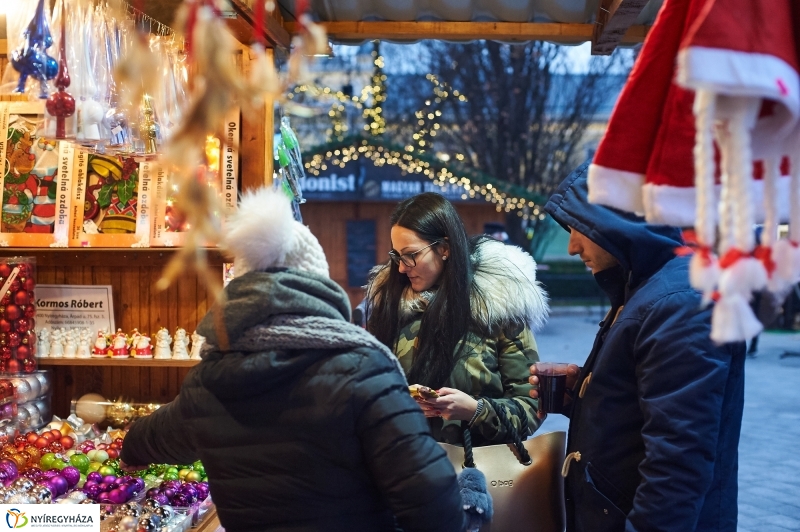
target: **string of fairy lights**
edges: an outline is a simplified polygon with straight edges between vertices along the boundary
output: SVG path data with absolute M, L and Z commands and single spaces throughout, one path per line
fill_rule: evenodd
M 329 168 L 336 167 L 343 169 L 350 161 L 356 161 L 361 157 L 368 159 L 377 167 L 388 165 L 398 166 L 404 174 L 423 174 L 439 186 L 452 185 L 463 188 L 462 199 L 481 197 L 495 204 L 498 212 L 515 212 L 525 220 L 535 217 L 544 219 L 543 209 L 533 200 L 507 193 L 491 183 L 481 183 L 474 179 L 457 173 L 441 164 L 420 157 L 412 146 L 404 149 L 384 147 L 368 139 L 361 138 L 350 145 L 337 146 L 311 155 L 304 166 L 309 175 L 318 176 Z
M 423 174 L 439 186 L 452 185 L 463 189 L 462 200 L 480 197 L 495 204 L 498 212 L 514 212 L 525 220 L 545 217 L 543 208 L 530 198 L 531 194 L 522 188 L 510 186 L 502 188 L 518 189 L 516 194 L 510 193 L 489 182 L 487 178 L 478 179 L 456 173 L 445 164 L 451 159 L 450 154 L 437 154 L 435 160 L 431 154 L 434 138 L 442 130 L 440 105 L 447 99 L 455 98 L 462 102 L 467 101 L 466 96 L 441 81 L 433 74 L 427 74 L 426 78 L 433 86 L 433 98 L 425 100 L 425 107 L 415 113 L 418 128 L 412 136 L 413 142 L 402 148 L 383 147 L 381 143 L 356 135 L 350 144 L 343 142 L 349 129 L 343 115 L 346 103 L 362 110 L 362 115 L 366 122 L 363 129 L 371 138 L 380 139 L 386 128 L 383 106 L 387 96 L 384 58 L 379 54 L 379 45 L 377 41 L 372 52 L 373 68 L 371 83 L 364 87 L 359 95 L 348 95 L 344 91 L 307 84 L 299 85 L 288 96 L 291 100 L 296 94 L 308 93 L 313 96 L 334 98 L 334 102 L 327 113 L 332 123 L 326 134 L 336 144 L 327 149 L 322 149 L 308 158 L 305 167 L 309 174 L 316 176 L 330 167 L 344 168 L 348 162 L 355 161 L 362 157 L 369 159 L 375 166 L 393 165 L 399 167 L 404 174 Z M 456 153 L 453 157 L 459 164 L 467 160 L 464 154 Z

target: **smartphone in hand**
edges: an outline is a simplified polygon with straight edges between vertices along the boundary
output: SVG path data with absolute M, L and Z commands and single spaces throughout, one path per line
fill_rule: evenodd
M 439 394 L 434 390 L 426 386 L 416 385 L 409 386 L 409 391 L 412 397 L 415 398 L 429 399 L 438 398 Z

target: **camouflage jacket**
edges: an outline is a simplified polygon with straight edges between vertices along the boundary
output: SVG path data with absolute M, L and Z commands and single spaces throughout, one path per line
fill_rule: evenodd
M 531 257 L 520 249 L 497 242 L 488 242 L 481 245 L 473 256 L 475 271 L 473 298 L 473 315 L 492 330 L 499 331 L 493 336 L 485 339 L 471 332 L 461 341 L 467 345 L 455 366 L 445 386 L 461 390 L 476 398 L 485 397 L 493 399 L 517 428 L 521 426 L 521 415 L 526 415 L 529 435 L 541 425 L 535 413 L 539 402 L 529 397 L 529 366 L 540 359 L 532 329 L 542 323 L 548 314 L 546 294 L 535 280 L 535 263 Z M 394 349 L 407 375 L 414 359 L 418 333 L 430 293 L 419 294 L 408 289 L 401 304 L 401 317 L 405 321 Z M 477 446 L 507 442 L 509 438 L 492 407 L 486 402 L 484 410 L 471 427 L 473 444 Z M 457 444 L 463 443 L 463 434 L 460 421 L 447 421 L 440 418 L 428 418 L 432 433 L 438 441 Z

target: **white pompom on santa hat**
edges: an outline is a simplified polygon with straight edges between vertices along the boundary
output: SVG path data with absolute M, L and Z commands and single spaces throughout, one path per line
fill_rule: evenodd
M 307 227 L 294 219 L 289 198 L 281 191 L 268 188 L 262 188 L 251 192 L 244 193 L 240 201 L 238 209 L 226 220 L 221 248 L 234 258 L 234 269 L 237 276 L 250 271 L 258 271 L 270 268 L 291 268 L 309 272 L 329 278 L 329 267 L 323 250 L 316 238 Z

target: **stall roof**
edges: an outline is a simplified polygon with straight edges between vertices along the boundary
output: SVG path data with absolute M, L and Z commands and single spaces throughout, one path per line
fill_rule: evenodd
M 664 0 L 464 0 L 457 2 L 450 0 L 311 0 L 313 13 L 325 24 L 331 39 L 340 42 L 348 42 L 381 39 L 404 41 L 427 39 L 461 40 L 486 39 L 510 41 L 546 40 L 568 44 L 575 44 L 592 40 L 594 54 L 608 54 L 619 44 L 634 44 L 642 41 Z M 282 12 L 287 20 L 285 24 L 290 33 L 297 31 L 296 23 L 289 21 L 294 18 L 295 0 L 279 0 Z

